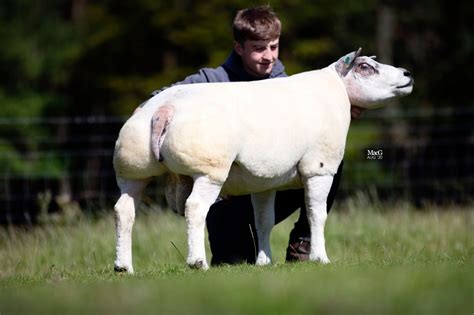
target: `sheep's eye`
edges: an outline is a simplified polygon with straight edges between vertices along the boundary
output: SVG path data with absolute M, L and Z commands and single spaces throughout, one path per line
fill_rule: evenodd
M 358 66 L 359 73 L 360 72 L 366 74 L 372 74 L 376 73 L 376 72 L 375 68 L 367 63 L 360 63 Z

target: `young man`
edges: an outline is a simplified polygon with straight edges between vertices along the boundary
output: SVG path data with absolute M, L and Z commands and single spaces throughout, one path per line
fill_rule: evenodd
M 281 22 L 267 5 L 238 11 L 233 23 L 234 49 L 223 65 L 214 69 L 208 68 L 201 69 L 198 73 L 187 77 L 174 85 L 211 82 L 251 81 L 285 77 L 284 66 L 278 58 Z M 211 207 L 206 219 L 212 256 L 211 265 L 219 264 L 255 263 L 257 243 L 255 238 L 254 215 L 250 195 L 225 198 L 218 201 Z M 299 218 L 290 234 L 286 257 L 287 261 L 307 260 L 309 256 L 310 228 L 307 220 L 303 189 L 277 192 L 275 203 L 275 224 L 279 223 L 301 207 Z M 341 175 L 342 169 L 342 162 L 336 175 L 327 200 L 327 212 L 331 208 Z M 352 116 L 358 116 L 361 112 L 356 107 L 352 111 Z M 162 89 L 151 93 L 155 95 L 161 93 Z

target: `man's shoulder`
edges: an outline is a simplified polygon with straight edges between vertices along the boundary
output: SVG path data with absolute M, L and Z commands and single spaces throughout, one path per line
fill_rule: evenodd
M 202 75 L 206 77 L 206 81 L 209 82 L 229 82 L 230 80 L 229 75 L 225 69 L 221 66 L 220 66 L 216 68 L 203 68 L 199 71 Z
M 277 59 L 271 73 L 270 78 L 276 78 L 287 77 L 287 75 L 285 72 L 285 68 L 282 62 L 278 59 Z

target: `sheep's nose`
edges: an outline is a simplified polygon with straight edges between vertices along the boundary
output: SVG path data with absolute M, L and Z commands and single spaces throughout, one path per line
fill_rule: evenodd
M 408 71 L 408 70 L 401 68 L 402 72 L 403 70 L 403 75 L 407 77 L 411 77 L 411 72 Z

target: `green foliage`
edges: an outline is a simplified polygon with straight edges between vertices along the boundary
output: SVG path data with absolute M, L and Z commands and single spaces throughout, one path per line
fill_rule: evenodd
M 39 151 L 42 139 L 51 137 L 51 130 L 46 126 L 34 123 L 30 125 L 29 120 L 40 120 L 55 108 L 67 106 L 69 103 L 63 90 L 67 84 L 70 77 L 70 68 L 79 56 L 81 49 L 73 23 L 61 16 L 63 7 L 60 3 L 52 1 L 33 4 L 29 1 L 4 1 L 0 6 L 0 11 L 7 14 L 0 14 L 0 47 L 0 70 L 2 74 L 0 81 L 0 145 L 1 155 L 0 172 L 11 174 L 28 174 L 34 177 L 57 177 L 64 169 L 64 165 L 55 154 L 46 160 L 38 160 L 34 154 Z
M 75 169 L 84 168 L 89 161 L 78 161 L 71 158 L 59 158 L 58 151 L 65 149 L 62 142 L 43 144 L 41 139 L 57 139 L 62 137 L 58 126 L 15 124 L 14 119 L 28 117 L 47 119 L 60 116 L 115 116 L 126 117 L 155 90 L 169 85 L 206 66 L 215 67 L 223 62 L 232 48 L 231 20 L 238 9 L 259 4 L 252 1 L 236 0 L 186 1 L 142 0 L 131 2 L 103 1 L 99 2 L 46 0 L 38 2 L 5 0 L 0 3 L 0 125 L 0 172 L 44 174 L 48 177 L 56 177 Z M 413 95 L 400 101 L 399 112 L 433 110 L 448 106 L 456 109 L 444 116 L 443 121 L 457 126 L 469 123 L 470 117 L 461 113 L 473 111 L 473 98 L 468 95 L 473 77 L 470 60 L 474 52 L 474 31 L 467 17 L 473 15 L 473 6 L 467 1 L 453 5 L 443 0 L 410 2 L 362 0 L 326 1 L 278 0 L 270 3 L 283 22 L 280 54 L 288 74 L 324 67 L 346 53 L 362 46 L 365 54 L 377 54 L 380 11 L 385 6 L 394 13 L 393 35 L 391 40 L 393 63 L 415 72 L 416 83 Z M 412 134 L 413 138 L 424 138 L 427 148 L 414 152 L 408 139 L 386 134 L 376 141 L 392 143 L 407 153 L 400 165 L 442 154 L 436 150 L 437 124 L 430 116 L 421 122 L 428 125 L 428 129 Z M 472 128 L 444 135 L 472 145 Z M 458 152 L 457 156 L 463 156 L 468 149 L 454 144 L 440 148 L 446 152 Z M 37 149 L 52 152 L 47 163 L 32 158 Z M 372 164 L 372 173 L 381 178 L 387 175 L 385 166 Z M 441 172 L 448 167 L 435 167 L 432 182 L 447 176 Z M 346 158 L 350 165 L 361 152 L 349 151 Z M 420 124 L 420 120 L 408 118 L 406 129 Z M 373 133 L 381 131 L 368 125 L 363 133 Z M 365 143 L 371 146 L 375 137 L 370 135 Z M 72 126 L 69 134 L 80 134 L 76 127 Z M 459 164 L 457 172 L 462 173 L 465 165 Z M 1 119 L 13 119 L 11 124 Z M 444 164 L 443 158 L 435 163 Z

